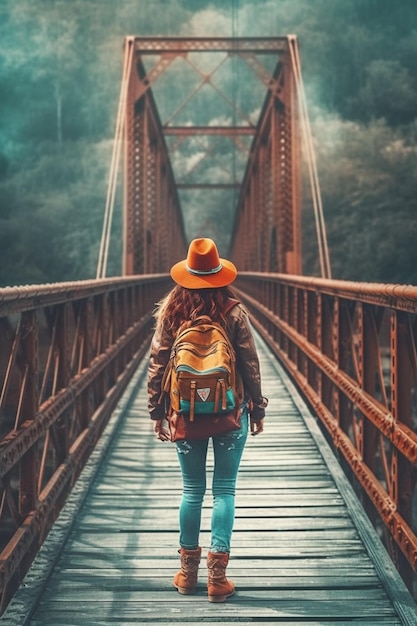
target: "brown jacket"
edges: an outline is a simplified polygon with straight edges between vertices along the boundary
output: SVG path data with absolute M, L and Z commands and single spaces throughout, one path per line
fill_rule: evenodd
M 239 303 L 229 311 L 227 318 L 227 330 L 231 341 L 235 349 L 238 386 L 238 399 L 240 404 L 245 397 L 252 401 L 256 405 L 261 404 L 262 400 L 260 373 L 258 357 L 246 309 Z M 152 339 L 148 375 L 148 408 L 152 419 L 156 420 L 163 419 L 166 415 L 168 408 L 164 403 L 160 404 L 161 392 L 161 384 L 164 372 L 169 360 L 174 337 L 163 329 L 159 332 L 157 328 Z

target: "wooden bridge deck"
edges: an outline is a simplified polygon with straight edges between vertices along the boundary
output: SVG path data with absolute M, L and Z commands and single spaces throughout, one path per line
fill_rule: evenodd
M 147 415 L 145 362 L 138 372 L 69 501 L 24 582 L 0 622 L 9 625 L 99 626 L 155 623 L 166 624 L 239 622 L 245 624 L 374 624 L 381 625 L 417 624 L 416 606 L 400 580 L 313 420 L 263 343 L 259 344 L 265 393 L 270 399 L 265 434 L 248 439 L 238 484 L 236 519 L 229 574 L 236 584 L 238 593 L 224 604 L 209 604 L 206 598 L 204 561 L 196 596 L 180 596 L 172 586 L 172 578 L 178 567 L 178 536 L 177 515 L 181 486 L 174 446 L 156 441 Z M 210 493 L 206 496 L 201 543 L 205 552 L 209 545 Z

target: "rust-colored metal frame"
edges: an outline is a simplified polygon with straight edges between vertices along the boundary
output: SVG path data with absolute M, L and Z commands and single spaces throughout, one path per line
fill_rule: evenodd
M 275 38 L 150 38 L 128 37 L 125 43 L 126 49 L 134 48 L 131 67 L 126 108 L 125 196 L 125 237 L 124 270 L 126 274 L 166 271 L 170 263 L 183 255 L 184 230 L 177 193 L 164 137 L 169 135 L 178 138 L 177 146 L 187 136 L 219 135 L 230 138 L 239 149 L 243 149 L 239 141 L 241 136 L 254 135 L 243 182 L 232 181 L 231 185 L 241 189 L 230 253 L 240 269 L 301 273 L 300 196 L 300 147 L 298 123 L 298 104 L 290 48 L 298 47 L 296 37 Z M 158 116 L 151 89 L 155 83 L 177 58 L 200 52 L 213 52 L 239 56 L 251 69 L 266 91 L 265 103 L 256 129 L 246 118 L 241 124 L 228 126 L 175 126 L 171 123 L 162 124 Z M 274 72 L 267 71 L 259 58 L 265 54 L 278 56 Z M 229 185 L 203 184 L 190 184 L 178 181 L 180 188 L 223 188 Z M 147 55 L 159 57 L 151 70 L 146 74 L 143 58 Z M 211 74 L 201 74 L 201 82 L 211 83 Z M 172 249 L 166 250 L 166 241 L 170 242 Z M 242 118 L 239 111 L 235 117 Z
M 124 275 L 133 275 L 166 272 L 173 263 L 185 255 L 186 243 L 182 216 L 178 196 L 158 114 L 144 66 L 132 49 L 135 45 L 135 39 L 130 37 L 125 40 L 125 57 L 133 59 L 128 72 L 128 82 L 125 117 L 124 192 L 124 234 L 123 271 Z
M 301 166 L 299 112 L 296 86 L 290 51 L 290 46 L 298 46 L 296 37 L 285 38 L 286 45 L 272 77 L 269 81 L 269 88 L 252 147 L 237 209 L 231 252 L 232 258 L 241 270 L 298 274 L 302 272 L 301 254 L 300 197 L 300 174 Z
M 415 531 L 417 522 L 412 504 L 416 501 L 417 433 L 417 287 L 394 285 L 358 283 L 305 277 L 246 273 L 239 276 L 237 283 L 241 296 L 251 311 L 255 325 L 296 383 L 331 437 L 335 448 L 362 491 L 364 505 L 373 521 L 383 520 L 387 546 L 396 565 L 410 588 L 417 569 L 417 537 Z
M 0 289 L 0 577 L 0 613 L 4 610 L 65 502 L 66 498 L 100 436 L 117 402 L 148 347 L 152 326 L 152 311 L 154 304 L 170 286 L 167 275 L 133 279 L 113 279 Z

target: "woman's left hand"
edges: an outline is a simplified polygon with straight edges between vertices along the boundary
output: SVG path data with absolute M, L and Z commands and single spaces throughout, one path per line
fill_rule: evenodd
M 155 423 L 154 430 L 156 434 L 158 440 L 165 441 L 170 441 L 171 439 L 169 430 L 164 425 L 166 421 L 165 419 L 160 419 L 162 420 L 156 420 Z
M 256 421 L 252 420 L 254 419 L 250 419 L 250 423 L 251 435 L 255 436 L 263 432 L 264 426 L 264 419 L 263 419 Z

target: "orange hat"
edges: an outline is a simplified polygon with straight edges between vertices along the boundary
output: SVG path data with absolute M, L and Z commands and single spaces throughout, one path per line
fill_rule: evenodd
M 212 239 L 206 238 L 193 239 L 190 243 L 186 260 L 181 261 L 177 263 L 171 268 L 170 273 L 173 280 L 181 286 L 191 289 L 198 289 L 222 287 L 228 285 L 234 281 L 237 275 L 237 269 L 233 263 L 225 259 L 220 258 L 218 252 L 215 242 Z

